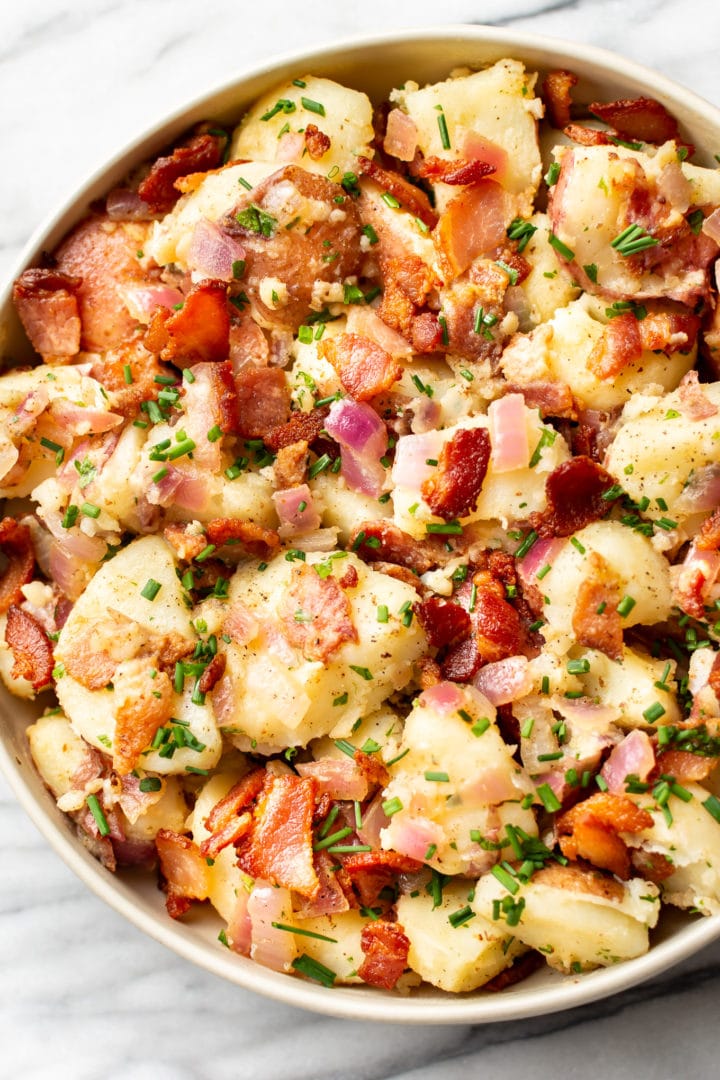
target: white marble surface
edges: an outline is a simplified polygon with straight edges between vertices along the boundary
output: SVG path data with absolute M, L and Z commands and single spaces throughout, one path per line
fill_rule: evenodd
M 195 969 L 145 937 L 89 893 L 47 846 L 0 781 L 0 1076 L 62 1080 L 182 1080 L 186 1078 L 306 1080 L 454 1080 L 473 1075 L 500 1075 L 506 1080 L 529 1077 L 656 1078 L 717 1076 L 715 1028 L 720 978 L 720 944 L 654 983 L 590 1007 L 526 1022 L 472 1028 L 394 1027 L 329 1020 L 263 1000 Z M 439 6 L 427 0 L 368 0 L 352 5 L 326 0 L 295 4 L 282 0 L 252 6 L 239 0 L 7 0 L 0 8 L 0 277 L 4 275 L 38 222 L 115 148 L 169 108 L 275 53 L 387 28 L 479 21 L 598 44 L 655 67 L 720 104 L 720 73 L 715 52 L 720 35 L 720 6 L 709 0 L 446 0 Z

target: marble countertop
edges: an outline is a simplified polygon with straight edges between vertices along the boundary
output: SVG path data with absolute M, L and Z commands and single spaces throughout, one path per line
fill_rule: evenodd
M 559 1076 L 664 1078 L 717 1075 L 714 1035 L 720 980 L 720 943 L 656 981 L 595 1005 L 530 1021 L 474 1027 L 392 1027 L 332 1020 L 266 1001 L 189 965 L 140 933 L 88 892 L 46 844 L 0 780 L 0 1076 L 62 1080 L 175 1080 L 273 1077 L 277 1080 L 457 1080 L 468 1075 L 501 1074 L 504 1079 Z M 708 0 L 484 0 L 446 0 L 440 10 L 428 0 L 369 0 L 353 5 L 317 0 L 301 7 L 282 0 L 256 8 L 230 0 L 29 0 L 3 4 L 0 13 L 0 207 L 0 274 L 4 276 L 35 226 L 117 147 L 178 103 L 277 53 L 395 27 L 481 21 L 600 45 L 656 68 L 720 104 L 720 74 L 715 53 L 720 34 L 720 6 Z

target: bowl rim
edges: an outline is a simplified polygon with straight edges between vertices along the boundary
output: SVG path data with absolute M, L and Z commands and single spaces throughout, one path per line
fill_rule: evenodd
M 566 976 L 556 984 L 489 996 L 476 993 L 397 997 L 356 986 L 333 988 L 332 993 L 320 985 L 272 971 L 200 939 L 161 914 L 147 910 L 118 887 L 117 881 L 72 837 L 61 816 L 56 816 L 36 798 L 25 778 L 22 763 L 0 737 L 0 767 L 21 806 L 56 853 L 93 893 L 142 931 L 177 954 L 213 974 L 278 1002 L 339 1018 L 416 1024 L 485 1023 L 521 1019 L 581 1006 L 619 992 L 654 977 L 720 937 L 720 915 L 700 918 L 651 948 L 641 957 L 579 976 Z M 400 43 L 454 42 L 507 47 L 507 55 L 524 59 L 539 52 L 602 71 L 624 82 L 650 86 L 655 96 L 664 96 L 720 131 L 720 110 L 704 98 L 649 67 L 605 49 L 550 36 L 483 25 L 462 23 L 341 37 L 311 50 L 294 50 L 275 55 L 220 82 L 152 122 L 113 155 L 94 167 L 85 183 L 45 216 L 8 270 L 4 285 L 0 283 L 0 315 L 7 310 L 13 281 L 27 267 L 33 265 L 48 239 L 62 224 L 64 232 L 88 206 L 91 192 L 121 165 L 160 140 L 163 134 L 182 126 L 183 119 L 206 108 L 209 112 L 215 100 L 232 94 L 240 98 L 245 84 L 299 64 L 311 69 L 354 49 L 379 50 Z

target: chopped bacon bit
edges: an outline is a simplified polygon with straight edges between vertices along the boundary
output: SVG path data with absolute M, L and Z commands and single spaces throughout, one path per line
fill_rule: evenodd
M 533 950 L 518 957 L 514 960 L 510 967 L 501 972 L 483 985 L 483 991 L 499 992 L 526 979 L 545 964 L 545 957 L 539 952 Z
M 91 643 L 91 635 L 83 636 L 64 657 L 64 665 L 67 674 L 87 689 L 93 691 L 103 689 L 112 681 L 118 663 L 104 650 L 94 650 L 89 647 Z
M 118 350 L 109 350 L 93 358 L 90 374 L 101 383 L 106 390 L 113 392 L 113 410 L 127 417 L 136 415 L 142 402 L 156 399 L 163 385 L 154 381 L 156 376 L 169 376 L 170 369 L 161 364 L 156 354 L 146 349 L 138 340 L 124 346 Z M 126 372 L 129 367 L 133 382 L 128 384 L 126 380 Z M 161 322 L 165 313 L 164 309 L 160 316 Z
M 658 852 L 648 852 L 641 849 L 634 849 L 631 854 L 631 861 L 633 866 L 645 880 L 660 884 L 675 873 L 677 868 L 666 856 Z
M 628 312 L 609 320 L 586 362 L 587 368 L 600 379 L 609 379 L 619 374 L 624 368 L 640 359 L 643 349 L 640 331 L 640 323 L 633 313 Z
M 434 182 L 440 181 L 453 186 L 468 186 L 477 183 L 496 171 L 496 165 L 479 159 L 467 160 L 450 160 L 432 156 L 423 160 L 418 167 L 419 175 Z
M 481 255 L 488 255 L 506 242 L 505 192 L 500 184 L 489 178 L 464 189 L 450 201 L 440 218 L 434 237 L 443 261 L 447 281 L 460 275 Z
M 697 548 L 701 550 L 718 550 L 720 547 L 720 507 L 715 510 L 704 520 L 694 541 Z
M 320 883 L 320 890 L 313 901 L 302 899 L 294 908 L 295 918 L 299 920 L 343 912 L 349 910 L 350 904 L 340 883 L 338 871 L 333 868 L 337 865 L 334 858 L 325 851 L 319 851 L 314 853 L 314 867 Z
M 368 754 L 357 748 L 354 754 L 354 759 L 356 763 L 361 770 L 367 781 L 370 789 L 378 787 L 384 788 L 389 783 L 390 775 L 382 761 L 376 754 Z
M 167 335 L 167 341 L 162 350 L 162 359 L 172 361 L 176 366 L 184 368 L 199 362 L 217 362 L 226 360 L 229 353 L 229 339 L 230 321 L 227 302 L 227 291 L 225 283 L 206 281 L 194 287 L 186 297 L 182 309 L 169 316 L 164 322 L 164 330 Z M 146 333 L 145 343 L 149 347 L 150 338 Z M 151 328 L 156 328 L 154 319 Z
M 210 692 L 223 675 L 226 667 L 226 657 L 225 653 L 218 653 L 212 659 L 200 677 L 198 684 L 198 689 L 201 693 L 205 694 Z
M 410 943 L 400 924 L 382 920 L 378 920 L 363 927 L 361 935 L 361 947 L 365 957 L 358 969 L 358 975 L 369 985 L 388 990 L 393 989 L 406 967 Z
M 439 684 L 443 680 L 443 675 L 440 666 L 435 660 L 430 657 L 424 657 L 418 661 L 419 675 L 419 680 L 422 691 Z
M 8 611 L 11 606 L 21 604 L 24 599 L 21 587 L 32 580 L 35 564 L 35 555 L 29 527 L 18 522 L 13 517 L 5 517 L 0 523 L 0 549 L 7 560 L 7 564 L 0 580 L 0 614 Z
M 520 616 L 516 610 L 506 599 L 504 586 L 486 571 L 480 571 L 473 576 L 474 594 L 471 583 L 464 585 L 456 596 L 469 606 L 474 595 L 474 610 L 469 613 L 473 628 L 475 642 L 482 663 L 489 663 L 521 654 L 526 646 L 525 635 Z
M 379 560 L 399 565 L 421 574 L 438 565 L 440 561 L 438 551 L 439 545 L 435 538 L 422 541 L 416 541 L 391 522 L 383 520 L 365 521 L 350 535 L 350 546 L 365 562 L 373 562 Z M 416 588 L 419 583 L 415 581 Z
M 477 641 L 474 636 L 466 639 L 452 646 L 442 662 L 441 669 L 443 678 L 455 682 L 469 682 L 482 666 L 482 660 Z
M 357 401 L 367 401 L 388 390 L 401 377 L 402 369 L 388 352 L 366 337 L 352 333 L 344 333 L 337 337 L 321 341 L 319 351 L 321 357 L 329 362 L 336 371 L 345 390 Z
M 207 541 L 218 547 L 230 543 L 239 543 L 240 549 L 253 558 L 266 559 L 272 556 L 278 550 L 280 539 L 276 531 L 259 525 L 253 522 L 240 519 L 226 518 L 217 518 L 208 522 L 206 526 Z
M 183 145 L 174 148 L 169 156 L 159 157 L 153 164 L 148 175 L 139 185 L 138 192 L 141 199 L 147 203 L 153 213 L 164 214 L 170 211 L 180 197 L 180 192 L 175 186 L 175 180 L 193 173 L 205 172 L 215 168 L 220 164 L 226 140 L 221 136 L 206 134 L 200 134 L 192 137 Z
M 356 568 L 353 566 L 349 566 L 345 571 L 339 580 L 340 586 L 344 589 L 357 587 L 358 582 L 358 574 Z
M 383 561 L 371 561 L 369 564 L 371 568 L 396 580 L 401 581 L 423 594 L 425 588 L 416 573 L 406 567 Z
M 381 891 L 394 882 L 397 874 L 415 872 L 422 867 L 422 863 L 396 852 L 377 849 L 369 852 L 361 852 L 342 857 L 343 869 L 354 889 L 358 893 L 361 903 L 366 906 L 371 906 L 376 902 Z
M 573 864 L 565 866 L 557 863 L 549 863 L 533 875 L 533 881 L 572 892 L 579 892 L 602 897 L 617 902 L 622 901 L 625 895 L 625 889 L 621 882 L 597 870 Z
M 621 597 L 619 582 L 604 559 L 596 552 L 591 552 L 587 564 L 589 573 L 580 585 L 572 618 L 573 631 L 579 644 L 598 649 L 614 660 L 621 660 L 623 645 L 623 626 L 621 617 L 616 609 Z
M 14 679 L 26 679 L 36 691 L 52 682 L 53 654 L 52 647 L 46 632 L 34 617 L 20 608 L 13 605 L 8 610 L 5 631 L 5 641 L 12 651 L 14 660 L 11 674 Z
M 432 273 L 426 264 L 419 256 L 407 255 L 400 257 L 383 258 L 381 268 L 383 283 L 383 293 L 378 315 L 388 325 L 409 339 L 412 331 L 412 320 L 425 303 L 434 283 Z
M 162 873 L 165 879 L 167 896 L 166 905 L 168 912 L 172 918 L 179 918 L 189 910 L 192 900 L 203 900 L 207 898 L 209 890 L 209 881 L 208 866 L 197 845 L 188 837 L 162 827 L 158 832 L 155 841 Z
M 80 348 L 81 326 L 77 299 L 75 292 L 81 283 L 81 278 L 49 269 L 36 268 L 27 270 L 14 282 L 12 294 L 13 302 L 33 348 L 44 357 L 59 357 L 66 358 L 76 355 Z
M 678 387 L 682 405 L 690 420 L 701 420 L 717 415 L 718 409 L 706 395 L 698 381 L 698 372 L 693 369 L 684 375 Z
M 611 140 L 608 134 L 604 131 L 578 124 L 570 123 L 563 127 L 563 134 L 580 145 L 587 146 L 606 145 L 611 144 Z
M 653 99 L 641 97 L 633 99 L 620 99 L 606 103 L 592 102 L 588 108 L 591 113 L 615 129 L 624 140 L 661 144 L 669 140 L 680 140 L 678 123 L 661 103 Z
M 437 596 L 432 596 L 415 605 L 415 612 L 431 646 L 439 649 L 455 643 L 467 637 L 471 630 L 471 618 L 467 611 L 459 605 Z
M 524 398 L 527 407 L 539 409 L 542 417 L 563 417 L 575 420 L 577 415 L 572 393 L 568 384 L 560 382 L 552 382 L 533 381 L 522 385 L 511 383 L 506 386 L 506 393 L 520 393 Z
M 570 809 L 557 820 L 557 827 L 560 837 L 559 843 L 563 854 L 570 859 L 585 858 L 595 866 L 609 870 L 624 881 L 630 877 L 630 855 L 626 844 L 618 834 L 622 832 L 635 833 L 652 827 L 653 821 L 651 814 L 639 807 L 627 796 L 606 792 L 598 792 Z
M 286 425 L 290 415 L 291 392 L 284 371 L 275 367 L 263 368 L 245 367 L 235 377 L 238 406 L 240 433 L 245 438 L 265 438 L 281 425 Z
M 290 584 L 283 598 L 282 615 L 287 640 L 295 647 L 301 649 L 306 659 L 326 662 L 331 655 L 347 641 L 358 642 L 358 636 L 352 617 L 351 607 L 347 597 L 337 580 L 332 576 L 322 579 L 311 566 L 302 563 L 293 568 Z
M 304 131 L 305 144 L 309 155 L 313 160 L 317 160 L 323 157 L 329 150 L 331 146 L 331 140 L 329 136 L 321 131 L 315 124 L 307 124 Z
M 173 704 L 173 692 L 170 680 L 165 672 L 159 670 L 154 678 L 150 678 L 149 667 L 123 680 L 123 693 L 115 712 L 116 726 L 114 744 L 113 767 L 120 776 L 132 772 L 140 760 L 142 752 L 148 747 L 157 730 L 171 717 Z M 120 696 L 119 678 L 115 684 L 115 696 Z
M 656 765 L 653 775 L 672 775 L 678 783 L 699 782 L 706 780 L 717 766 L 719 757 L 703 756 L 680 750 L 669 750 L 661 753 L 657 756 Z
M 300 411 L 293 412 L 288 421 L 272 428 L 263 435 L 263 439 L 267 447 L 275 453 L 284 448 L 300 441 L 304 441 L 311 445 L 320 435 L 328 410 L 326 406 L 307 413 Z
M 447 521 L 466 516 L 475 509 L 488 468 L 491 452 L 491 444 L 488 431 L 484 427 L 458 430 L 441 450 L 437 471 L 423 482 L 421 489 L 423 497 L 433 513 Z
M 400 201 L 403 208 L 418 218 L 430 228 L 434 227 L 438 219 L 436 214 L 430 205 L 427 195 L 419 188 L 412 184 L 397 173 L 384 169 L 376 162 L 363 156 L 358 156 L 357 163 L 359 172 L 367 176 L 378 184 L 384 192 L 388 192 Z
M 282 491 L 299 486 L 304 483 L 307 469 L 309 444 L 306 440 L 302 439 L 279 448 L 274 465 L 274 471 L 275 485 L 278 491 Z
M 413 351 L 422 354 L 431 353 L 439 350 L 443 343 L 443 330 L 437 315 L 432 312 L 423 312 L 418 315 L 412 316 L 410 322 L 410 335 Z
M 318 895 L 320 884 L 313 865 L 312 830 L 316 786 L 314 780 L 285 774 L 278 776 L 267 773 L 262 791 L 255 809 L 253 828 L 249 840 L 239 848 L 238 861 L 242 869 L 253 877 L 265 879 L 276 885 L 287 887 L 310 899 Z
M 613 485 L 613 478 L 599 465 L 588 457 L 579 455 L 560 464 L 549 475 L 546 482 L 547 509 L 541 514 L 531 516 L 533 525 L 541 536 L 567 537 L 605 516 L 613 503 L 602 498 L 603 493 L 609 491 Z
M 204 534 L 197 534 L 190 531 L 189 523 L 170 523 L 163 531 L 164 538 L 174 549 L 180 558 L 185 561 L 189 561 L 195 558 L 208 545 Z
M 570 122 L 572 100 L 571 95 L 572 90 L 579 80 L 576 74 L 560 69 L 549 72 L 542 85 L 542 96 L 547 107 L 549 119 L 553 127 L 560 130 L 564 129 Z
M 264 769 L 258 767 L 245 775 L 215 804 L 203 822 L 206 829 L 212 834 L 223 827 L 256 799 L 265 784 L 266 773 Z

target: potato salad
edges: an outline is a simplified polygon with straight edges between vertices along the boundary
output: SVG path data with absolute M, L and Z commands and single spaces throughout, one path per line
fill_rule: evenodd
M 407 994 L 424 982 L 449 993 L 505 989 L 546 965 L 570 976 L 643 955 L 665 904 L 699 915 L 720 913 L 720 326 L 715 264 L 720 250 L 720 169 L 697 153 L 674 117 L 653 98 L 587 101 L 571 71 L 534 72 L 512 58 L 423 87 L 409 79 L 382 101 L 306 71 L 263 95 L 231 130 L 208 120 L 129 175 L 13 285 L 14 304 L 32 350 L 7 357 L 0 381 L 0 677 L 12 695 L 37 700 L 37 718 L 27 732 L 35 767 L 82 842 L 110 872 L 142 866 L 164 889 L 169 917 L 192 922 L 201 906 L 216 912 L 219 948 L 327 987 L 358 983 Z

